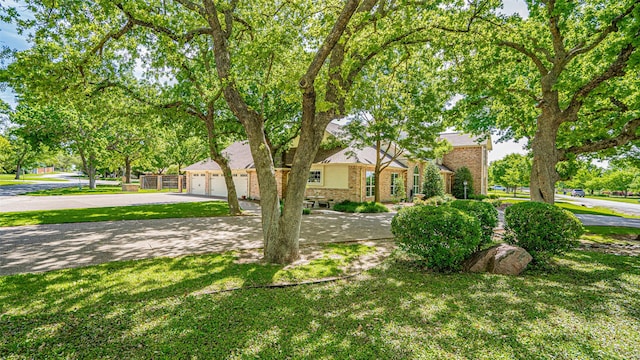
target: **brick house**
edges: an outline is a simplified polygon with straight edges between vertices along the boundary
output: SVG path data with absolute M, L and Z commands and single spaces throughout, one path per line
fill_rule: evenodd
M 338 202 L 343 200 L 360 201 L 372 201 L 374 197 L 374 167 L 376 159 L 376 149 L 372 147 L 357 148 L 351 147 L 336 147 L 328 150 L 320 149 L 311 168 L 305 196 L 315 196 Z M 467 166 L 474 176 L 474 184 L 483 184 L 475 187 L 477 193 L 487 193 L 487 151 L 491 150 L 491 140 L 478 143 L 466 134 L 448 133 L 440 135 L 452 144 L 453 150 L 442 158 L 436 160 L 445 184 L 446 191 L 450 192 L 454 171 L 460 167 Z M 229 160 L 237 193 L 240 198 L 260 199 L 257 175 L 247 141 L 239 141 L 229 146 L 224 152 Z M 381 174 L 381 200 L 386 202 L 394 200 L 393 187 L 396 178 L 404 179 L 407 196 L 420 192 L 425 163 L 430 160 L 419 161 L 400 158 L 392 162 Z M 193 194 L 226 197 L 226 187 L 221 168 L 214 161 L 207 159 L 184 168 L 187 178 L 187 192 Z M 296 148 L 296 141 L 284 157 L 284 166 L 276 169 L 278 191 L 281 196 L 286 185 L 291 161 Z M 325 139 L 336 135 L 340 129 L 339 125 L 332 123 L 327 128 Z M 381 154 L 386 162 L 392 159 L 388 154 Z

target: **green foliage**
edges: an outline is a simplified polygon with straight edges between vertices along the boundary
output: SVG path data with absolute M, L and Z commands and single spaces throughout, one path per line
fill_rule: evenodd
M 303 208 L 302 210 L 302 214 L 304 215 L 308 215 L 311 214 L 311 209 L 307 208 Z
M 452 207 L 460 210 L 479 220 L 482 231 L 481 241 L 478 245 L 479 248 L 486 244 L 490 243 L 493 235 L 493 229 L 498 225 L 498 212 L 494 206 L 487 202 L 471 200 L 456 200 L 447 204 Z
M 509 207 L 505 211 L 505 238 L 509 242 L 517 245 L 527 250 L 537 262 L 546 261 L 550 256 L 562 253 L 577 246 L 577 240 L 583 234 L 584 229 L 581 223 L 573 214 L 554 205 L 537 202 L 522 202 Z
M 455 200 L 456 199 L 452 196 L 448 194 L 445 194 L 441 196 L 435 196 L 422 200 L 417 199 L 413 201 L 415 205 L 422 205 L 437 206 L 442 205 Z
M 470 195 L 474 194 L 473 177 L 470 171 L 467 167 L 462 167 L 455 171 L 453 186 L 452 184 L 452 195 L 456 198 L 461 199 L 465 199 L 465 187 L 464 182 L 467 181 L 466 189 L 466 193 L 467 199 Z
M 531 159 L 525 155 L 514 153 L 506 156 L 502 159 L 491 162 L 489 166 L 489 178 L 492 183 L 502 185 L 515 191 L 517 187 L 528 185 L 530 181 L 531 167 Z
M 333 210 L 341 212 L 354 213 L 374 213 L 389 212 L 388 208 L 384 205 L 380 203 L 374 202 L 354 202 L 346 200 L 336 204 L 335 203 Z
M 435 163 L 429 162 L 425 167 L 424 171 L 422 191 L 425 199 L 427 199 L 436 196 L 444 196 L 444 186 L 439 167 Z
M 440 271 L 452 271 L 459 270 L 462 264 L 475 250 L 481 242 L 481 226 L 479 221 L 459 210 L 451 207 L 413 206 L 401 210 L 392 220 L 392 232 L 399 247 L 408 253 L 419 257 L 429 268 Z
M 394 181 L 395 188 L 395 192 L 393 196 L 396 201 L 402 201 L 407 199 L 407 197 L 404 180 L 402 176 L 398 176 Z

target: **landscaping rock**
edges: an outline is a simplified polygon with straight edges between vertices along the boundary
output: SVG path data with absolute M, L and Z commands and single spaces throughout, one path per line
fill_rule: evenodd
M 532 259 L 531 255 L 524 249 L 519 247 L 505 244 L 500 244 L 483 251 L 475 253 L 471 258 L 464 263 L 464 270 L 470 272 L 487 272 L 495 274 L 514 275 L 519 275 L 526 267 Z

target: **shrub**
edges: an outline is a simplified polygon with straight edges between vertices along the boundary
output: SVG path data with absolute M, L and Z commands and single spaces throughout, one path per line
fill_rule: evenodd
M 439 167 L 433 163 L 428 163 L 424 170 L 424 174 L 422 192 L 424 194 L 424 198 L 427 199 L 436 196 L 444 196 L 444 187 Z
M 445 194 L 441 196 L 435 196 L 427 199 L 421 200 L 418 199 L 414 200 L 414 205 L 418 205 L 439 206 L 455 200 L 455 198 L 448 194 Z
M 490 204 L 496 208 L 499 208 L 502 204 L 502 200 L 498 199 L 493 199 L 489 198 L 491 199 L 486 199 L 482 201 Z
M 384 205 L 379 203 L 373 202 L 354 202 L 346 200 L 336 204 L 335 203 L 333 210 L 341 212 L 354 213 L 372 213 L 389 212 L 388 208 Z
M 400 177 L 396 178 L 394 182 L 395 188 L 395 194 L 393 194 L 394 199 L 396 202 L 399 201 L 403 201 L 407 199 L 406 191 L 404 183 L 404 180 L 401 175 Z
M 481 201 L 486 199 L 489 198 L 487 195 L 481 194 L 467 194 L 467 199 L 469 199 Z
M 396 242 L 400 248 L 410 254 L 417 256 L 426 263 L 428 267 L 440 271 L 450 271 L 460 269 L 463 261 L 467 259 L 475 250 L 480 242 L 481 230 L 480 224 L 477 220 L 461 211 L 452 207 L 414 206 L 403 209 L 393 218 L 391 226 Z
M 491 242 L 491 240 L 493 233 L 493 229 L 498 225 L 498 212 L 492 204 L 473 200 L 456 200 L 447 204 L 450 206 L 460 210 L 479 220 L 482 231 L 481 241 L 478 247 L 480 247 Z
M 303 208 L 302 210 L 302 214 L 304 215 L 308 215 L 311 214 L 311 209 L 307 208 Z
M 452 186 L 452 195 L 457 198 L 464 199 L 464 181 L 467 181 L 467 198 L 474 193 L 473 181 L 473 177 L 470 171 L 467 167 L 461 167 L 455 172 L 453 185 Z
M 543 261 L 554 254 L 559 254 L 576 246 L 577 240 L 583 233 L 584 229 L 581 223 L 573 214 L 554 205 L 537 202 L 521 202 L 505 209 L 505 239 L 509 242 L 517 245 L 527 250 L 537 262 Z

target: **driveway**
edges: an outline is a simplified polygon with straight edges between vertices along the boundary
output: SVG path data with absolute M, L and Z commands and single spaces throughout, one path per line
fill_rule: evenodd
M 260 216 L 253 216 L 151 220 L 63 224 L 0 228 L 0 275 L 54 270 L 114 261 L 195 254 L 262 247 L 262 234 Z M 300 245 L 327 242 L 391 238 L 390 227 L 392 213 L 376 214 L 345 214 L 328 212 L 303 216 L 300 237 Z
M 75 208 L 93 208 L 98 207 L 121 206 L 154 204 L 188 202 L 210 201 L 215 199 L 211 197 L 198 196 L 176 193 L 131 193 L 129 194 L 110 194 L 88 195 L 52 196 L 20 196 L 0 197 L 0 212 L 26 211 L 35 210 L 53 210 Z

